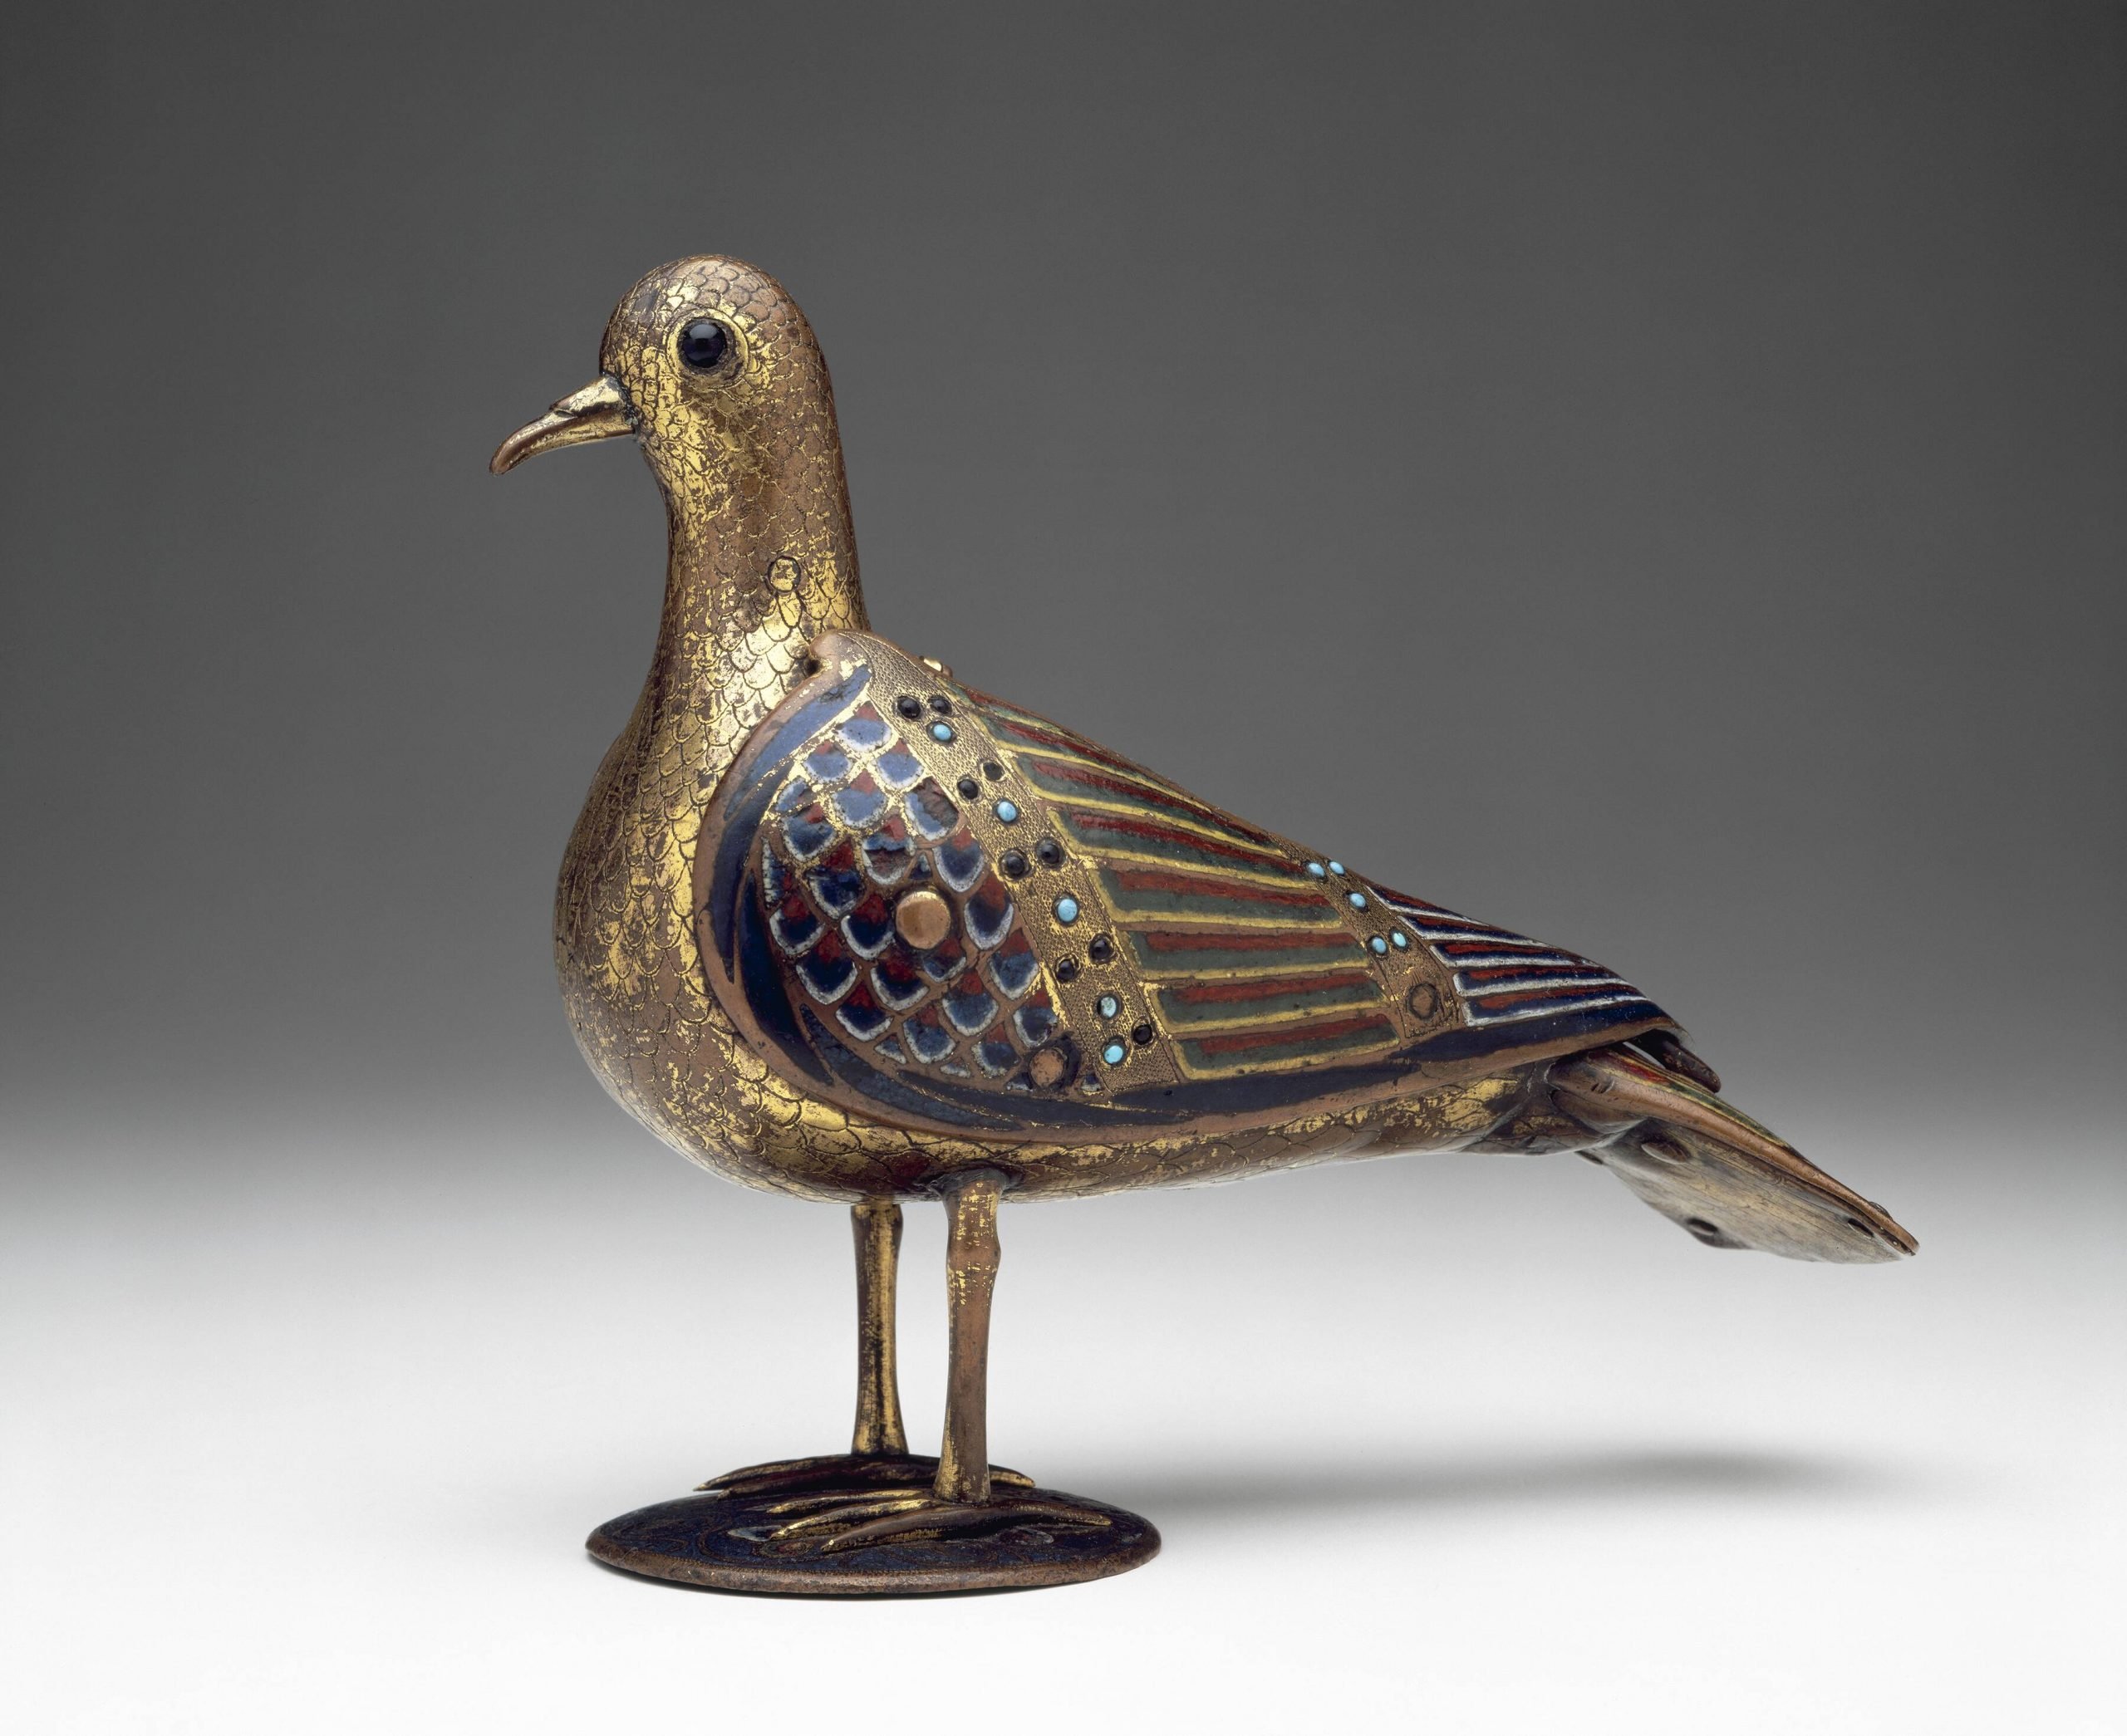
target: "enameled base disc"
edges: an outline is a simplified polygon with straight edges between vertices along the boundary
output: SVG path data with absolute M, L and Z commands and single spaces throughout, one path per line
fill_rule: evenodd
M 610 1566 L 646 1577 L 744 1592 L 824 1596 L 904 1596 L 1068 1584 L 1121 1573 L 1152 1558 L 1160 1544 L 1151 1523 L 1121 1508 L 1030 1485 L 1015 1473 L 994 1470 L 993 1500 L 980 1508 L 941 1508 L 936 1526 L 922 1527 L 935 1459 L 898 1455 L 877 1458 L 827 1457 L 748 1468 L 715 1479 L 700 1493 L 636 1510 L 601 1525 L 586 1542 L 591 1554 Z M 877 1523 L 881 1512 L 923 1528 L 843 1542 L 858 1526 Z

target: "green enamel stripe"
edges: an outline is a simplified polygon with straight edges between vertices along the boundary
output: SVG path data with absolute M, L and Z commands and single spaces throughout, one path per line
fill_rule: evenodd
M 1194 1074 L 1232 1073 L 1317 1061 L 1361 1050 L 1383 1050 L 1393 1045 L 1394 1031 L 1384 1022 L 1328 1038 L 1300 1038 L 1286 1044 L 1267 1044 L 1241 1052 L 1206 1052 L 1201 1041 L 1185 1040 L 1177 1044 L 1186 1068 Z
M 1124 931 L 1140 967 L 1149 974 L 1177 976 L 1200 972 L 1232 972 L 1265 973 L 1345 963 L 1353 955 L 1353 943 L 1343 939 L 1274 949 L 1231 949 L 1216 945 L 1154 952 L 1141 932 Z
M 1276 884 L 1306 886 L 1298 872 L 1279 863 L 1238 859 L 1211 844 L 1197 845 L 1186 839 L 1147 836 L 1102 823 L 1112 817 L 1092 811 L 1082 816 L 1068 812 L 1058 812 L 1057 817 L 1061 826 L 1077 841 L 1098 855 L 1141 856 L 1240 877 L 1253 877 Z M 1260 846 L 1247 846 L 1252 852 L 1260 853 Z
M 1159 1002 L 1167 1022 L 1172 1027 L 1188 1025 L 1240 1028 L 1297 1013 L 1379 1004 L 1383 998 L 1373 978 L 1364 976 L 1344 986 L 1272 996 L 1225 1001 L 1186 1001 L 1170 987 L 1159 989 Z
M 1231 895 L 1147 886 L 1125 888 L 1122 878 L 1134 870 L 1103 866 L 1099 875 L 1112 905 L 1120 914 L 1142 915 L 1189 915 L 1243 922 L 1265 921 L 1299 927 L 1341 925 L 1339 916 L 1326 903 L 1294 905 L 1271 897 L 1254 895 L 1245 885 L 1236 882 Z

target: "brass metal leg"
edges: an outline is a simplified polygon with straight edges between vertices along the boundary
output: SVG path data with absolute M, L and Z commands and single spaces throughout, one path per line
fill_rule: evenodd
M 851 1453 L 858 1457 L 906 1454 L 906 1443 L 897 1388 L 896 1351 L 896 1302 L 898 1254 L 903 1228 L 902 1210 L 892 1199 L 863 1201 L 851 1208 L 857 1265 L 858 1306 L 858 1386 Z
M 951 1176 L 941 1187 L 950 1219 L 947 1261 L 950 1337 L 947 1398 L 943 1439 L 934 1488 L 937 1499 L 951 1503 L 982 1504 L 991 1498 L 991 1478 L 986 1444 L 986 1364 L 991 1301 L 1000 1258 L 997 1213 L 1005 1178 L 995 1170 L 977 1170 Z

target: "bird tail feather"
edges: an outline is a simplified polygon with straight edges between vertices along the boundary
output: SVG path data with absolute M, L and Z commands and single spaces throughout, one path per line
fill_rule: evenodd
M 1614 1046 L 1571 1057 L 1553 1066 L 1550 1083 L 1562 1107 L 1590 1126 L 1616 1135 L 1597 1155 L 1629 1189 L 1709 1246 L 1755 1248 L 1793 1258 L 1854 1263 L 1889 1261 L 1916 1252 L 1917 1242 L 1881 1207 L 1864 1199 L 1809 1161 L 1792 1146 L 1703 1086 Z

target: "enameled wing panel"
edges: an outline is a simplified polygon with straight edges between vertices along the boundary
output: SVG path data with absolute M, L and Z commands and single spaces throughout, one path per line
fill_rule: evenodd
M 715 796 L 696 870 L 703 952 L 715 993 L 773 1065 L 842 1104 L 901 1124 L 990 1139 L 1100 1140 L 1135 1127 L 1260 1122 L 1447 1081 L 1668 1023 L 1660 1010 L 1600 965 L 1373 885 L 1337 862 L 1236 819 L 1080 736 L 955 682 L 949 674 L 867 635 L 831 634 L 813 649 L 823 666 L 758 732 Z

